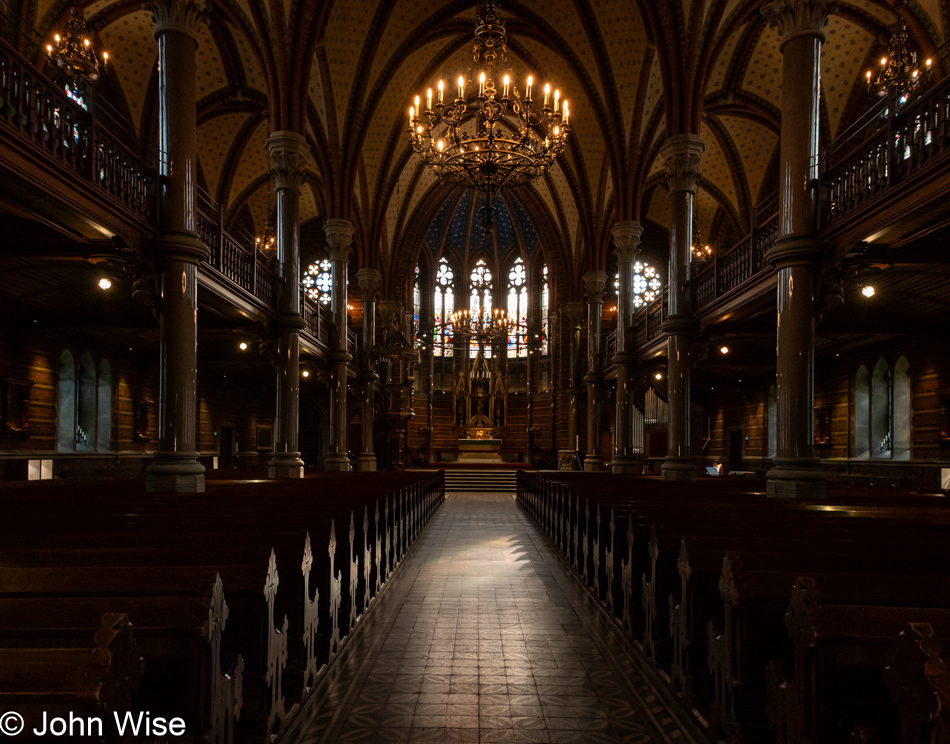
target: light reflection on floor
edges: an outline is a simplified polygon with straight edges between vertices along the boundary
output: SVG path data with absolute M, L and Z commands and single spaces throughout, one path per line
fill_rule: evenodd
M 433 519 L 392 582 L 292 728 L 286 741 L 309 742 L 641 742 L 695 741 L 695 731 L 676 722 L 677 714 L 663 705 L 636 669 L 628 648 L 507 494 L 453 494 Z

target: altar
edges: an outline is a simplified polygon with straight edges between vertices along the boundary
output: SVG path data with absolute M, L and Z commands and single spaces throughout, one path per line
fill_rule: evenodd
M 501 451 L 502 439 L 496 438 L 478 437 L 483 431 L 477 432 L 468 432 L 469 436 L 458 440 L 458 446 L 459 454 L 457 462 L 462 463 L 502 463 Z

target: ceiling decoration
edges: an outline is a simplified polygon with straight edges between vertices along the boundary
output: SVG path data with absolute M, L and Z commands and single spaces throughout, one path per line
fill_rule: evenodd
M 505 202 L 513 226 L 532 224 L 545 255 L 553 254 L 571 288 L 558 294 L 560 301 L 581 295 L 580 274 L 604 264 L 610 245 L 609 228 L 615 219 L 639 219 L 662 230 L 669 223 L 669 201 L 657 178 L 656 145 L 679 120 L 699 129 L 702 106 L 723 142 L 704 132 L 708 149 L 702 161 L 702 229 L 707 236 L 716 214 L 739 214 L 771 192 L 781 104 L 781 57 L 778 35 L 758 14 L 759 0 L 692 0 L 658 3 L 615 0 L 501 0 L 511 39 L 509 54 L 518 83 L 527 75 L 556 82 L 572 103 L 571 140 L 555 165 L 528 190 Z M 211 28 L 200 31 L 198 88 L 203 110 L 198 134 L 200 170 L 209 192 L 219 195 L 227 214 L 246 213 L 254 225 L 265 224 L 269 181 L 263 143 L 270 125 L 260 113 L 268 101 L 302 96 L 300 122 L 314 152 L 301 218 L 347 217 L 358 223 L 358 265 L 378 265 L 389 287 L 404 281 L 408 256 L 431 242 L 430 222 L 457 209 L 458 191 L 439 187 L 413 157 L 405 134 L 407 106 L 443 71 L 456 77 L 471 64 L 469 44 L 478 0 L 328 0 L 216 0 Z M 839 11 L 828 23 L 822 70 L 823 137 L 832 137 L 867 104 L 864 67 L 886 49 L 887 32 L 896 19 L 893 0 L 838 0 Z M 156 113 L 156 46 L 149 14 L 126 0 L 95 0 L 84 7 L 96 44 L 110 51 L 110 71 L 102 92 L 113 109 L 128 113 L 148 147 Z M 947 0 L 913 0 L 906 9 L 911 45 L 926 57 L 944 41 Z M 35 30 L 26 47 L 64 25 L 69 7 L 61 0 L 18 4 Z M 668 115 L 698 81 L 702 89 L 688 117 Z M 290 39 L 295 41 L 291 78 L 277 69 L 290 61 Z

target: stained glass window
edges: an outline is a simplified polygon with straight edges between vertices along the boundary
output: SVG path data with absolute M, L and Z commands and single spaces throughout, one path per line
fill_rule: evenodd
M 541 346 L 541 354 L 545 356 L 549 354 L 549 346 L 548 342 L 549 334 L 549 321 L 550 291 L 548 277 L 548 268 L 545 264 L 542 268 L 541 310 L 541 329 L 542 333 Z
M 654 301 L 660 294 L 662 287 L 661 279 L 655 268 L 644 262 L 635 262 L 634 267 L 634 272 L 632 292 L 633 298 L 633 304 L 635 308 L 647 305 Z M 615 294 L 619 295 L 619 272 L 615 275 L 614 284 Z
M 419 342 L 419 338 L 421 326 L 420 321 L 421 314 L 422 294 L 420 268 L 417 264 L 414 271 L 413 288 L 413 341 L 415 345 Z
M 519 256 L 515 261 L 508 273 L 508 287 L 507 313 L 510 321 L 514 321 L 514 325 L 510 326 L 507 342 L 507 354 L 509 358 L 527 356 L 527 319 L 528 297 L 525 268 L 522 260 Z
M 492 275 L 484 260 L 480 258 L 476 263 L 470 275 L 470 313 L 473 322 L 478 323 L 490 318 L 492 311 Z M 476 358 L 478 351 L 478 341 L 472 337 L 469 344 L 469 357 Z M 484 354 L 487 359 L 491 357 L 491 345 L 485 344 Z
M 331 264 L 330 260 L 324 259 L 311 264 L 302 278 L 302 282 L 308 298 L 324 305 L 329 305 L 331 300 L 332 281 Z
M 452 357 L 454 336 L 450 318 L 454 311 L 454 292 L 455 288 L 454 273 L 446 259 L 442 258 L 437 269 L 434 294 L 434 329 L 433 336 L 434 346 L 433 351 L 435 356 Z

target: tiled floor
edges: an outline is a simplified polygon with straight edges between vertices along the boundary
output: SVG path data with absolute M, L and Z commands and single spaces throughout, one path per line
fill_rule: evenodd
M 692 742 L 700 737 L 641 675 L 642 665 L 507 494 L 457 494 L 447 499 L 348 646 L 289 730 L 285 742 L 635 742 Z

